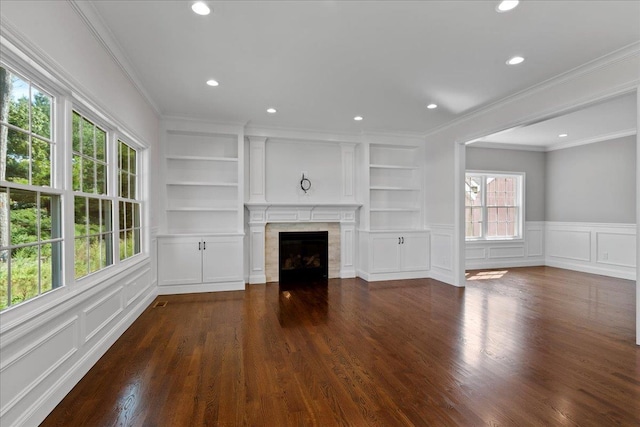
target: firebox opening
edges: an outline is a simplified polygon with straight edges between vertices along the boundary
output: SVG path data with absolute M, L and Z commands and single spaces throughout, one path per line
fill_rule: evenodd
M 309 281 L 328 278 L 328 231 L 315 231 L 311 232 L 279 232 L 279 279 L 280 283 Z

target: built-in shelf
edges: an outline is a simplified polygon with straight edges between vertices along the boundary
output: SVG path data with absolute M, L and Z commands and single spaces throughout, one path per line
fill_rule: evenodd
M 375 144 L 371 144 L 369 148 L 369 160 L 368 164 L 369 176 L 368 230 L 394 230 L 401 229 L 416 230 L 421 228 L 422 222 L 422 189 L 421 170 L 419 164 L 420 151 L 418 147 Z
M 411 187 L 391 186 L 372 186 L 371 185 L 370 190 L 389 191 L 420 191 L 420 189 L 415 187 Z
M 167 182 L 166 185 L 171 186 L 200 186 L 221 187 L 236 187 L 239 185 L 236 183 L 210 182 L 205 182 L 185 181 L 183 182 Z
M 399 165 L 379 164 L 370 164 L 369 167 L 373 169 L 387 169 L 408 170 L 415 170 L 419 168 L 416 166 L 405 166 Z
M 167 130 L 166 135 L 165 157 L 166 165 L 165 181 L 166 197 L 166 231 L 171 234 L 196 233 L 221 233 L 236 232 L 240 229 L 244 213 L 240 202 L 242 197 L 240 161 L 239 154 L 243 139 L 237 134 L 217 133 L 213 128 L 211 132 L 182 130 Z
M 371 207 L 370 212 L 419 212 L 420 210 L 421 209 L 415 208 L 372 208 Z
M 223 162 L 238 162 L 238 158 L 222 157 L 215 157 L 199 156 L 177 155 L 167 155 L 165 159 L 172 160 L 192 161 L 190 160 L 200 161 Z
M 226 208 L 220 207 L 222 208 L 217 208 L 213 207 L 209 208 L 205 207 L 199 208 L 201 207 L 182 207 L 180 208 L 167 208 L 166 211 L 177 212 L 236 212 L 238 208 L 231 208 L 233 207 Z

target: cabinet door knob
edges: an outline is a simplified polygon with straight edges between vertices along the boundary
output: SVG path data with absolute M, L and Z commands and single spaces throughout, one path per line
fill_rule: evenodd
M 401 244 L 401 237 L 399 237 L 398 240 L 398 244 Z
M 198 246 L 198 250 L 201 250 L 201 242 L 199 242 Z
M 203 242 L 203 250 L 206 250 L 206 242 L 207 241 Z
M 404 243 L 404 237 L 401 237 L 402 241 L 401 239 L 403 245 Z

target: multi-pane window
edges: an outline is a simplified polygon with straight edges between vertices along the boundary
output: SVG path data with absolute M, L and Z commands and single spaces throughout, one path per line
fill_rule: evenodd
M 62 275 L 61 194 L 54 188 L 53 175 L 53 153 L 55 144 L 53 137 L 54 98 L 32 82 L 4 67 L 0 67 L 0 310 L 37 296 L 62 285 Z
M 120 237 L 119 245 L 120 261 L 140 253 L 140 214 L 141 216 L 140 204 L 137 200 L 138 175 L 137 174 L 137 151 L 122 141 L 118 141 L 118 151 L 119 203 L 119 225 Z
M 521 237 L 522 219 L 522 175 L 467 173 L 465 179 L 465 233 L 467 239 L 512 239 Z
M 80 278 L 113 264 L 113 228 L 112 219 L 113 201 L 106 197 L 108 187 L 107 132 L 86 118 L 74 111 L 72 122 L 72 188 L 76 193 L 74 197 L 74 207 L 75 277 Z

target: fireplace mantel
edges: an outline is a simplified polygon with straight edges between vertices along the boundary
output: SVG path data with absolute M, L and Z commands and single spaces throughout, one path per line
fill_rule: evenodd
M 361 205 L 354 203 L 270 203 L 258 202 L 256 203 L 246 203 L 245 207 L 249 212 L 248 218 L 249 234 L 249 284 L 266 283 L 265 264 L 265 226 L 269 223 L 340 223 L 340 278 L 355 277 L 355 233 L 357 217 L 357 212 Z
M 355 223 L 356 219 L 356 214 L 361 205 L 353 203 L 246 203 L 245 205 L 249 212 L 249 225 L 255 224 L 278 223 L 313 222 L 326 222 Z

